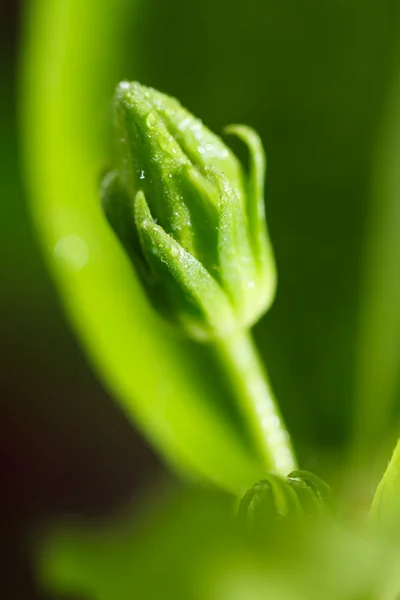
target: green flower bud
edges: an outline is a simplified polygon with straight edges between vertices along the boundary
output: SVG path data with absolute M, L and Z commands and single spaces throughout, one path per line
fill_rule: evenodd
M 262 532 L 271 528 L 274 523 L 282 518 L 288 521 L 300 523 L 309 518 L 315 519 L 322 516 L 335 515 L 336 511 L 334 505 L 330 486 L 314 474 L 306 471 L 293 471 L 285 479 L 279 476 L 270 474 L 264 479 L 254 485 L 243 497 L 239 505 L 238 516 L 239 520 L 250 525 L 254 529 Z
M 269 528 L 276 519 L 286 517 L 291 519 L 302 516 L 302 511 L 298 501 L 296 495 L 291 488 L 287 487 L 283 478 L 273 474 L 268 474 L 266 478 L 256 483 L 242 498 L 239 506 L 238 515 L 239 520 L 248 523 L 255 529 Z
M 265 221 L 263 191 L 265 171 L 265 160 L 261 143 L 255 132 L 244 126 L 230 126 L 226 132 L 238 136 L 250 148 L 249 173 L 245 173 L 239 161 L 228 147 L 174 99 L 137 83 L 122 82 L 117 89 L 115 99 L 116 126 L 118 137 L 118 168 L 106 176 L 102 188 L 103 205 L 108 219 L 130 255 L 151 298 L 163 312 L 182 326 L 192 338 L 208 340 L 228 336 L 236 330 L 250 327 L 272 303 L 275 287 L 275 267 Z

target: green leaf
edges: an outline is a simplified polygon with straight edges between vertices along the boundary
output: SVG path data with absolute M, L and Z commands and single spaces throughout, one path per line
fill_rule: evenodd
M 360 318 L 357 353 L 354 423 L 355 453 L 370 465 L 371 454 L 376 455 L 376 446 L 387 440 L 387 431 L 392 429 L 390 443 L 398 436 L 398 418 L 395 414 L 398 405 L 400 386 L 400 279 L 399 271 L 400 259 L 400 112 L 399 104 L 400 84 L 400 71 L 397 71 L 389 92 L 375 150 L 372 177 L 372 191 L 367 228 L 363 274 Z
M 377 488 L 370 511 L 370 521 L 377 530 L 383 532 L 385 531 L 395 535 L 397 539 L 400 532 L 400 440 L 399 440 L 384 474 Z

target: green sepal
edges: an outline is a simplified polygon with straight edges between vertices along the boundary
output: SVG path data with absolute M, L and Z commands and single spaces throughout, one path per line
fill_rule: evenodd
M 103 211 L 109 223 L 123 245 L 139 272 L 141 278 L 150 279 L 150 274 L 144 263 L 141 248 L 134 224 L 134 219 L 130 199 L 125 188 L 122 184 L 120 179 L 119 172 L 115 170 L 107 173 L 102 181 L 100 189 L 100 194 Z
M 197 118 L 183 107 L 177 99 L 151 88 L 147 88 L 157 111 L 162 117 L 168 129 L 191 161 L 199 170 L 204 172 L 207 166 L 212 166 L 225 174 L 242 199 L 244 194 L 243 183 L 243 174 L 241 165 L 237 158 L 221 138 L 208 129 L 201 120 Z
M 180 172 L 180 183 L 182 195 L 190 212 L 191 225 L 193 233 L 192 237 L 193 251 L 194 255 L 209 272 L 213 276 L 218 278 L 218 271 L 217 267 L 218 257 L 218 228 L 220 203 L 217 191 L 210 181 L 196 169 L 192 166 L 184 166 Z
M 220 199 L 220 217 L 218 229 L 218 243 L 219 271 L 223 286 L 226 290 L 233 304 L 243 326 L 251 326 L 255 320 L 254 309 L 254 298 L 257 294 L 258 279 L 249 239 L 245 212 L 243 211 L 238 193 L 224 174 L 213 167 L 207 167 L 206 172 L 208 177 L 214 184 L 218 190 Z
M 143 252 L 150 269 L 163 281 L 171 301 L 175 305 L 178 318 L 185 329 L 194 337 L 200 340 L 209 338 L 209 336 L 224 337 L 231 334 L 236 329 L 236 319 L 231 306 L 227 297 L 217 282 L 196 259 L 158 225 L 153 219 L 143 191 L 138 193 L 135 198 L 134 207 L 135 220 Z
M 263 310 L 271 305 L 275 295 L 277 280 L 277 276 L 274 255 L 268 232 L 265 210 L 265 193 L 266 159 L 265 152 L 260 138 L 256 132 L 248 126 L 235 124 L 225 128 L 224 133 L 234 135 L 246 144 L 249 152 L 249 173 L 245 184 L 246 208 L 250 238 L 254 256 L 260 275 L 260 283 L 263 287 Z
M 146 88 L 137 84 L 126 84 L 122 82 L 117 89 L 115 100 L 116 123 L 119 140 L 120 170 L 122 181 L 131 197 L 134 198 L 137 192 L 142 190 L 145 194 L 151 210 L 155 214 L 160 225 L 186 248 L 192 252 L 192 230 L 189 210 L 183 198 L 180 184 L 182 167 L 188 167 L 192 164 L 177 142 L 168 130 L 164 121 L 155 108 Z

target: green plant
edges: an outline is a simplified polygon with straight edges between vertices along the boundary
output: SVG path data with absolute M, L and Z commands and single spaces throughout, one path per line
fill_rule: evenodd
M 171 99 L 139 86 L 122 85 L 116 102 L 120 114 L 119 133 L 132 147 L 122 145 L 112 173 L 103 180 L 103 203 L 116 237 L 98 207 L 98 173 L 110 153 L 109 131 L 104 134 L 94 107 L 108 106 L 115 83 L 125 75 L 123 47 L 119 42 L 120 25 L 130 10 L 123 0 L 100 7 L 95 2 L 39 1 L 33 14 L 26 63 L 23 118 L 30 184 L 34 192 L 33 210 L 41 235 L 45 253 L 75 327 L 101 378 L 167 461 L 191 480 L 210 483 L 229 494 L 228 498 L 199 490 L 161 495 L 159 511 L 146 511 L 91 528 L 82 523 L 59 529 L 44 542 L 40 572 L 47 584 L 109 600 L 142 595 L 149 597 L 259 598 L 268 595 L 287 600 L 303 598 L 370 598 L 394 600 L 398 591 L 398 544 L 396 539 L 398 451 L 394 456 L 375 497 L 369 527 L 348 528 L 325 512 L 326 487 L 304 471 L 285 478 L 266 473 L 271 469 L 285 477 L 295 463 L 259 359 L 245 331 L 266 308 L 272 297 L 274 271 L 262 217 L 262 154 L 257 137 L 250 130 L 236 127 L 235 132 L 250 143 L 249 186 L 243 185 L 241 169 L 227 147 L 200 125 L 207 146 L 220 148 L 224 159 L 207 170 L 204 154 L 189 142 L 176 166 L 167 157 L 184 146 L 177 123 L 166 123 L 165 111 L 174 110 L 180 119 L 192 118 Z M 394 386 L 397 344 L 385 345 L 385 336 L 397 322 L 395 278 L 384 278 L 393 301 L 382 332 L 378 311 L 385 294 L 367 307 L 363 333 L 379 343 L 364 343 L 361 356 L 356 459 L 364 468 L 389 415 L 383 410 L 378 422 L 374 398 L 382 380 Z M 368 389 L 368 403 L 364 402 L 365 373 L 373 355 L 380 347 L 388 347 L 390 355 Z M 391 274 L 396 261 L 396 226 L 381 238 L 388 244 L 385 263 Z M 239 512 L 256 527 L 236 527 L 233 507 L 248 488 Z M 230 237 L 220 244 L 210 233 L 214 225 L 221 229 L 222 219 Z M 154 303 L 168 312 L 168 321 L 159 318 L 143 291 L 143 282 Z M 160 171 L 151 172 L 154 151 L 161 153 Z M 184 232 L 179 230 L 189 211 L 198 212 Z M 251 261 L 238 273 L 236 261 L 244 257 Z M 146 139 L 151 127 L 157 149 Z M 89 24 L 97 34 L 93 39 L 86 35 Z M 61 39 L 62 53 L 51 53 Z M 277 425 L 278 444 L 269 424 Z M 390 188 L 384 196 L 390 200 L 396 196 Z M 189 166 L 184 176 L 174 170 Z M 163 200 L 172 194 L 167 211 Z M 388 406 L 393 392 L 384 393 Z M 146 104 L 146 119 L 140 112 Z
M 232 389 L 244 423 L 248 422 L 249 433 L 265 469 L 285 475 L 295 467 L 287 433 L 247 331 L 270 305 L 275 287 L 275 266 L 267 235 L 264 211 L 264 192 L 265 162 L 261 143 L 254 131 L 242 126 L 231 126 L 228 131 L 241 137 L 250 149 L 250 173 L 246 175 L 237 159 L 225 144 L 172 98 L 135 83 L 122 82 L 118 88 L 115 101 L 119 161 L 116 170 L 107 175 L 102 187 L 103 205 L 109 221 L 130 255 L 153 303 L 191 338 L 208 343 L 223 366 L 225 377 L 232 382 Z
M 313 560 L 317 562 L 314 552 L 331 553 L 336 544 L 348 551 L 343 527 L 337 543 L 332 522 L 335 517 L 329 486 L 307 471 L 292 471 L 294 459 L 277 407 L 271 396 L 246 330 L 270 303 L 275 274 L 267 236 L 262 200 L 264 165 L 261 145 L 255 133 L 242 126 L 230 127 L 250 145 L 250 175 L 245 175 L 235 157 L 225 145 L 173 99 L 138 84 L 123 83 L 118 87 L 115 103 L 118 140 L 118 167 L 105 176 L 102 186 L 103 207 L 109 221 L 130 257 L 153 304 L 187 336 L 212 347 L 223 364 L 237 396 L 243 420 L 249 423 L 250 443 L 259 454 L 267 477 L 247 491 L 240 503 L 238 516 L 244 530 L 226 521 L 227 503 L 211 505 L 209 519 L 216 529 L 202 541 L 212 545 L 217 557 L 229 539 L 240 556 L 249 540 L 263 553 L 284 554 L 286 568 L 293 580 L 289 586 L 282 580 L 273 583 L 269 572 L 262 587 L 277 586 L 284 598 L 302 598 L 301 585 L 292 587 L 298 565 L 302 563 L 311 543 Z M 110 566 L 113 551 L 120 556 L 127 535 L 117 530 L 98 553 L 94 551 L 90 533 L 72 537 L 72 556 L 80 556 L 84 570 L 80 571 L 71 555 L 70 537 L 61 540 L 61 553 L 54 565 L 46 558 L 42 566 L 45 576 L 67 586 L 72 584 L 105 600 L 140 591 L 142 584 L 127 585 L 124 567 L 120 574 L 124 583 L 120 588 L 115 579 L 116 567 Z M 339 587 L 325 587 L 330 580 L 329 571 L 339 559 L 335 555 L 319 585 L 312 587 L 311 597 L 346 596 L 348 587 L 372 589 L 373 597 L 395 600 L 400 584 L 396 569 L 398 553 L 390 549 L 389 571 L 374 570 L 374 581 L 343 580 Z M 379 535 L 398 524 L 398 470 L 399 454 L 397 450 L 378 489 L 371 513 L 371 522 L 378 525 Z M 101 563 L 106 558 L 103 569 L 111 576 L 104 583 L 98 576 Z M 48 548 L 45 556 L 59 556 L 58 543 Z M 381 546 L 375 542 L 380 559 L 387 550 L 386 542 Z M 189 543 L 196 545 L 203 536 L 197 532 Z M 171 593 L 175 594 L 182 584 L 180 579 Z M 213 430 L 205 430 L 206 437 L 212 440 Z M 190 520 L 199 518 L 191 514 L 192 503 L 190 499 Z M 365 565 L 371 559 L 366 556 L 360 562 Z M 293 546 L 293 535 L 301 541 Z M 310 584 L 309 576 L 305 578 L 306 589 Z M 138 561 L 135 552 L 129 560 Z M 89 554 L 84 549 L 89 539 Z M 189 593 L 184 586 L 179 594 Z M 290 547 L 291 559 L 285 556 Z M 189 589 L 197 577 L 194 573 Z M 94 571 L 90 565 L 93 553 Z

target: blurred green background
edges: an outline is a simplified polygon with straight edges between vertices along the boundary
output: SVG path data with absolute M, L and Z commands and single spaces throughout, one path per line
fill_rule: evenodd
M 384 230 L 397 219 L 398 208 L 389 219 L 390 205 L 379 183 L 386 142 L 384 124 L 392 132 L 390 99 L 400 62 L 400 4 L 395 0 L 247 0 L 245 4 L 236 0 L 149 0 L 132 4 L 132 17 L 125 22 L 120 41 L 126 40 L 127 64 L 116 71 L 175 96 L 217 133 L 229 122 L 244 122 L 256 128 L 265 143 L 268 159 L 267 214 L 279 272 L 278 294 L 272 309 L 256 328 L 255 335 L 303 467 L 335 479 L 331 464 L 348 451 L 355 433 L 364 434 L 354 417 L 371 389 L 373 409 L 364 433 L 370 437 L 371 458 L 393 436 L 400 396 L 398 327 L 396 286 L 390 285 L 396 272 L 390 262 L 400 247 L 400 229 Z M 27 191 L 21 168 L 18 125 L 18 75 L 21 8 L 15 0 L 4 1 L 1 9 L 0 152 L 1 161 L 0 266 L 1 274 L 0 349 L 1 437 L 0 446 L 3 480 L 1 519 L 3 549 L 14 566 L 6 569 L 6 598 L 29 598 L 29 565 L 21 539 L 27 526 L 50 514 L 105 512 L 129 497 L 163 467 L 97 382 L 68 327 L 40 254 L 27 209 Z M 379 273 L 389 273 L 385 286 L 379 286 Z M 379 371 L 383 347 L 386 360 Z M 374 325 L 371 333 L 365 323 Z

